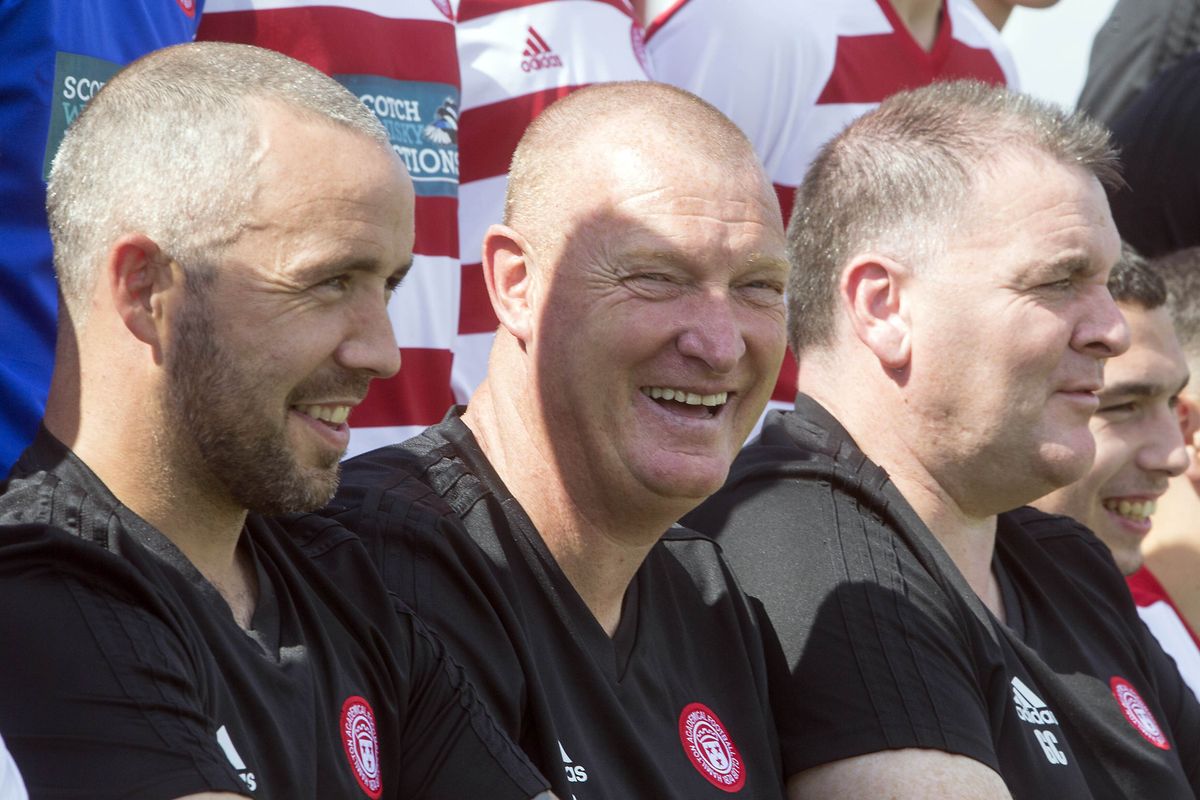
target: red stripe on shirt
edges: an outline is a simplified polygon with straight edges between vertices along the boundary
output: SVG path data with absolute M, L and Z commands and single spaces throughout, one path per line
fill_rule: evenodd
M 461 115 L 460 128 L 460 184 L 507 174 L 512 155 L 525 129 L 523 125 L 514 125 L 513 120 L 524 120 L 526 125 L 552 103 L 583 87 L 585 85 L 560 86 L 464 111 Z
M 790 220 L 796 192 L 796 187 L 778 184 L 772 184 L 778 199 L 785 229 Z
M 454 27 L 451 22 L 385 18 L 360 10 L 329 7 L 294 8 L 203 14 L 196 39 L 248 43 L 280 52 L 307 63 L 329 74 L 365 74 L 409 81 L 432 82 L 460 85 Z
M 497 329 L 499 322 L 492 306 L 487 290 L 481 264 L 462 264 L 460 287 L 460 309 L 458 331 L 460 335 L 468 334 L 491 333 Z
M 502 12 L 544 4 L 554 0 L 462 0 L 458 12 L 458 20 L 460 24 L 472 20 Z M 632 8 L 626 0 L 590 0 L 612 6 L 620 10 L 631 18 L 635 18 Z
M 452 354 L 449 350 L 418 348 L 401 348 L 401 371 L 390 379 L 373 381 L 367 397 L 350 415 L 349 424 L 353 427 L 368 427 L 418 425 L 430 425 L 440 421 L 449 407 L 455 403 L 450 384 Z
M 456 197 L 431 196 L 417 196 L 415 204 L 416 228 L 415 253 L 430 256 L 446 256 L 457 259 L 459 254 L 459 239 L 457 223 L 458 201 Z
M 789 348 L 785 355 L 777 381 L 771 397 L 772 400 L 790 403 L 794 402 L 797 393 L 798 367 L 796 359 Z
M 891 95 L 904 90 L 928 85 L 936 80 L 971 78 L 999 85 L 1006 83 L 1004 73 L 991 51 L 969 47 L 956 40 L 952 42 L 943 62 L 935 66 L 927 58 L 913 59 L 910 42 L 894 33 L 873 35 L 839 36 L 835 64 L 828 80 L 816 104 L 845 103 L 878 103 Z

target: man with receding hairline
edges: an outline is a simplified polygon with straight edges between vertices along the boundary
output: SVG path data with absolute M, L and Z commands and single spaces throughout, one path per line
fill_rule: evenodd
M 328 520 L 264 517 L 319 507 L 333 494 L 348 436 L 345 418 L 373 378 L 394 374 L 400 364 L 386 303 L 412 262 L 414 198 L 411 182 L 379 123 L 354 96 L 314 69 L 274 52 L 242 45 L 207 43 L 175 47 L 146 56 L 114 77 L 68 130 L 51 171 L 48 206 L 62 306 L 56 368 L 42 428 L 2 486 L 0 521 L 0 728 L 34 797 L 326 800 L 337 798 L 529 798 L 544 791 L 545 781 L 494 724 L 444 647 L 386 588 L 358 539 Z
M 821 151 L 798 193 L 789 234 L 789 338 L 802 366 L 794 412 L 769 414 L 762 433 L 734 462 L 727 485 L 684 521 L 716 537 L 749 592 L 762 601 L 786 656 L 786 670 L 771 687 L 791 800 L 876 797 L 981 800 L 1192 796 L 1200 785 L 1200 706 L 1142 625 L 1107 549 L 1080 524 L 1020 506 L 1084 476 L 1096 452 L 1088 422 L 1096 408 L 1104 362 L 1129 348 L 1129 331 L 1105 284 L 1121 248 L 1100 181 L 1115 180 L 1115 156 L 1103 127 L 1021 95 L 975 83 L 948 83 L 896 95 L 853 123 Z
M 481 254 L 490 295 L 500 323 L 486 378 L 467 409 L 457 409 L 415 439 L 347 461 L 341 490 L 326 513 L 359 533 L 373 550 L 390 589 L 414 606 L 447 642 L 506 729 L 565 798 L 781 798 L 782 782 L 766 686 L 767 660 L 755 608 L 741 592 L 713 543 L 671 523 L 718 487 L 768 396 L 784 350 L 783 288 L 788 270 L 777 202 L 748 142 L 732 123 L 705 102 L 670 86 L 643 84 L 600 84 L 551 105 L 525 133 L 512 162 L 504 223 L 490 227 Z

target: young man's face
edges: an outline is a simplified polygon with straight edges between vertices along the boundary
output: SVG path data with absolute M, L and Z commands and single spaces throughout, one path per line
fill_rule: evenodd
M 1105 369 L 1105 386 L 1099 394 L 1101 403 L 1089 426 L 1096 440 L 1096 460 L 1087 476 L 1035 503 L 1044 510 L 1069 515 L 1091 528 L 1111 550 L 1118 566 L 1128 575 L 1142 564 L 1141 544 L 1151 528 L 1155 501 L 1166 491 L 1168 478 L 1182 473 L 1188 464 L 1175 407 L 1180 392 L 1188 381 L 1188 368 L 1165 306 L 1150 311 L 1131 303 L 1119 303 L 1131 330 L 1131 347 L 1125 354 L 1110 360 Z

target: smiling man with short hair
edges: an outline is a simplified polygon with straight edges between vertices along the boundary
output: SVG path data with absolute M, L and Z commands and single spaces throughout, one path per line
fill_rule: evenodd
M 411 181 L 373 114 L 328 76 L 277 53 L 242 45 L 204 43 L 159 50 L 128 67 L 108 83 L 67 132 L 50 176 L 49 210 L 62 303 L 56 370 L 42 428 L 4 483 L 0 513 L 0 728 L 34 797 L 336 799 L 531 797 L 546 783 L 497 729 L 441 645 L 407 607 L 393 601 L 357 538 L 338 526 L 264 516 L 319 507 L 332 496 L 348 437 L 346 411 L 361 400 L 371 379 L 392 375 L 400 366 L 386 303 L 412 261 L 414 196 Z
M 766 662 L 757 616 L 712 542 L 672 523 L 718 487 L 766 401 L 784 352 L 784 287 L 788 271 L 777 201 L 748 142 L 730 121 L 702 100 L 669 86 L 634 83 L 591 86 L 553 105 L 528 129 L 513 158 L 504 223 L 490 227 L 483 248 L 484 271 L 499 324 L 486 379 L 469 404 L 409 441 L 352 459 L 330 513 L 369 541 L 389 586 L 428 619 L 464 665 L 506 728 L 563 797 L 598 798 L 779 798 L 783 787 L 767 697 Z
M 791 800 L 876 797 L 978 800 L 1191 796 L 1200 785 L 1200 708 L 1138 618 L 1109 552 L 1076 522 L 1021 506 L 1085 475 L 1096 452 L 1089 421 L 1097 406 L 1104 362 L 1129 348 L 1129 331 L 1105 284 L 1121 250 L 1101 182 L 1114 180 L 1115 155 L 1101 126 L 1021 95 L 975 83 L 943 83 L 895 95 L 847 127 L 822 150 L 800 188 L 788 233 L 793 272 L 788 286 L 790 340 L 800 362 L 800 392 L 790 413 L 770 412 L 761 435 L 740 453 L 725 487 L 683 521 L 716 537 L 748 592 L 761 600 L 787 657 L 787 672 L 771 687 Z

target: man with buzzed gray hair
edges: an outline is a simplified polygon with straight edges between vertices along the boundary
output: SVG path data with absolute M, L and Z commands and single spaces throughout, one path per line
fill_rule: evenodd
M 374 116 L 326 75 L 284 56 L 249 46 L 207 43 L 160 50 L 124 69 L 94 98 L 64 138 L 51 172 L 48 203 L 62 303 L 56 367 L 43 428 L 7 478 L 0 504 L 0 728 L 34 797 L 161 798 L 529 798 L 546 788 L 543 780 L 493 723 L 442 646 L 407 608 L 392 600 L 359 541 L 339 526 L 261 516 L 317 508 L 332 496 L 348 434 L 345 419 L 372 379 L 393 374 L 400 364 L 385 305 L 412 261 L 414 199 L 410 180 Z
M 851 125 L 823 149 L 798 192 L 790 238 L 789 335 L 800 361 L 800 392 L 792 412 L 769 415 L 761 436 L 738 456 L 726 487 L 685 521 L 717 536 L 748 591 L 762 600 L 787 657 L 787 673 L 772 689 L 791 799 L 860 797 L 996 799 L 1191 797 L 1200 784 L 1200 707 L 1139 621 L 1107 548 L 1074 521 L 1019 507 L 1084 475 L 1094 455 L 1089 419 L 1096 408 L 1104 361 L 1128 348 L 1129 332 L 1104 284 L 1121 248 L 1100 183 L 1114 180 L 1114 154 L 1102 127 L 1017 94 L 972 83 L 949 83 L 897 95 Z
M 783 292 L 788 268 L 777 200 L 748 142 L 729 120 L 695 96 L 659 83 L 611 83 L 582 90 L 548 108 L 527 130 L 512 161 L 504 223 L 490 227 L 481 254 L 489 292 L 500 322 L 485 381 L 470 403 L 412 440 L 347 461 L 341 490 L 327 513 L 365 537 L 391 589 L 420 612 L 461 661 L 504 727 L 565 798 L 780 798 L 782 781 L 767 694 L 766 659 L 757 616 L 711 541 L 671 524 L 719 486 L 771 390 L 785 348 Z

